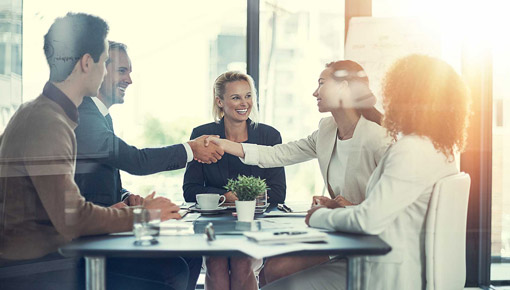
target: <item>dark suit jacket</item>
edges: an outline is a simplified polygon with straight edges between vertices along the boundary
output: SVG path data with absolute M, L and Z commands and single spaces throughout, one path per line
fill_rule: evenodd
M 184 177 L 183 189 L 185 200 L 189 202 L 196 202 L 196 195 L 202 193 L 214 193 L 223 194 L 228 191 L 222 187 L 227 184 L 227 179 L 235 179 L 239 174 L 249 176 L 259 177 L 265 179 L 270 190 L 268 190 L 268 202 L 275 203 L 283 203 L 286 195 L 286 189 L 285 172 L 283 167 L 262 169 L 257 166 L 251 166 L 243 164 L 238 157 L 225 153 L 223 157 L 217 163 L 211 164 L 204 164 L 193 161 L 188 163 Z M 281 135 L 277 130 L 270 126 L 259 123 L 255 129 L 251 124 L 251 120 L 247 120 L 248 124 L 248 138 L 247 143 L 271 146 L 282 143 Z M 205 134 L 212 135 L 218 135 L 222 138 L 225 138 L 225 129 L 223 119 L 218 123 L 210 123 L 194 128 L 191 137 L 193 139 Z
M 100 205 L 109 206 L 120 201 L 123 191 L 120 178 L 119 169 L 135 175 L 147 175 L 163 171 L 179 169 L 185 167 L 187 160 L 186 150 L 182 144 L 165 147 L 138 149 L 125 143 L 122 139 L 118 138 L 110 128 L 106 120 L 90 97 L 85 97 L 78 109 L 80 121 L 78 126 L 75 130 L 77 142 L 77 162 L 75 180 L 82 194 L 87 200 Z

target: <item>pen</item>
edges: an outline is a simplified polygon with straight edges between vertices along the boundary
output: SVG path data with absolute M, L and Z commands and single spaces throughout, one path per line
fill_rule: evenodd
M 308 232 L 300 231 L 288 231 L 284 232 L 275 232 L 272 234 L 277 235 L 296 235 L 305 234 Z
M 277 207 L 278 209 L 287 213 L 293 212 L 292 211 L 292 209 L 284 204 L 278 204 Z
M 283 203 L 283 207 L 286 211 L 287 212 L 292 212 L 292 209 L 286 205 L 284 204 Z

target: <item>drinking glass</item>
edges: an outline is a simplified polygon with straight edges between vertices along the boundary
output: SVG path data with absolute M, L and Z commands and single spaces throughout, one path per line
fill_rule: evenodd
M 135 238 L 134 244 L 142 246 L 158 244 L 157 237 L 159 236 L 160 228 L 161 217 L 161 213 L 160 209 L 155 209 L 135 208 L 133 211 L 134 215 L 133 224 L 133 231 Z

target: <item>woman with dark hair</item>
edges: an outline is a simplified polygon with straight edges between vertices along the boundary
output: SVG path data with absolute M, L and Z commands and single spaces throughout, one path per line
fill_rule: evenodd
M 367 257 L 363 260 L 366 274 L 363 278 L 363 289 L 424 289 L 428 286 L 425 277 L 425 221 L 432 192 L 436 183 L 441 179 L 459 172 L 455 160 L 455 152 L 462 152 L 465 144 L 470 102 L 467 87 L 455 70 L 444 61 L 424 55 L 411 55 L 396 62 L 387 74 L 383 85 L 385 115 L 383 125 L 395 142 L 386 152 L 371 177 L 367 188 L 365 201 L 356 207 L 330 209 L 323 207 L 312 208 L 304 221 L 312 227 L 348 232 L 377 235 L 393 248 L 388 255 Z M 275 282 L 264 288 L 268 290 L 277 289 L 345 289 L 345 266 L 338 262 L 320 265 Z
M 314 196 L 314 203 L 324 205 L 333 208 L 358 204 L 364 200 L 366 185 L 370 176 L 384 153 L 390 144 L 390 140 L 385 131 L 380 125 L 381 121 L 381 115 L 374 107 L 376 100 L 369 88 L 369 83 L 365 72 L 361 66 L 355 62 L 346 60 L 329 63 L 319 76 L 318 87 L 312 95 L 317 99 L 318 112 L 328 112 L 332 115 L 321 120 L 318 129 L 306 138 L 293 142 L 271 146 L 265 146 L 243 143 L 242 145 L 225 139 L 211 138 L 209 139 L 224 148 L 225 152 L 241 157 L 244 164 L 257 165 L 264 168 L 290 165 L 317 158 L 325 185 L 328 190 L 330 197 Z M 330 260 L 329 256 L 316 256 L 314 257 L 281 257 L 268 259 L 265 264 L 261 284 L 268 283 L 296 272 Z

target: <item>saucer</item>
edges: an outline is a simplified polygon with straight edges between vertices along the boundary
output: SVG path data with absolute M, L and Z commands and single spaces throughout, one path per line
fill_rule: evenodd
M 227 210 L 227 207 L 219 207 L 215 209 L 202 209 L 194 207 L 191 207 L 190 210 L 192 210 L 192 211 L 204 214 L 214 214 L 219 213 L 223 211 Z
M 192 207 L 192 208 L 197 209 L 201 209 L 200 205 L 197 203 L 193 206 Z M 214 209 L 211 210 L 216 210 L 224 207 L 227 208 L 229 207 L 227 206 L 218 206 L 218 208 Z
M 266 208 L 270 205 L 266 203 L 267 204 L 256 204 L 256 209 L 263 210 L 268 209 Z M 235 203 L 224 203 L 223 206 L 228 208 L 229 209 L 236 209 Z

